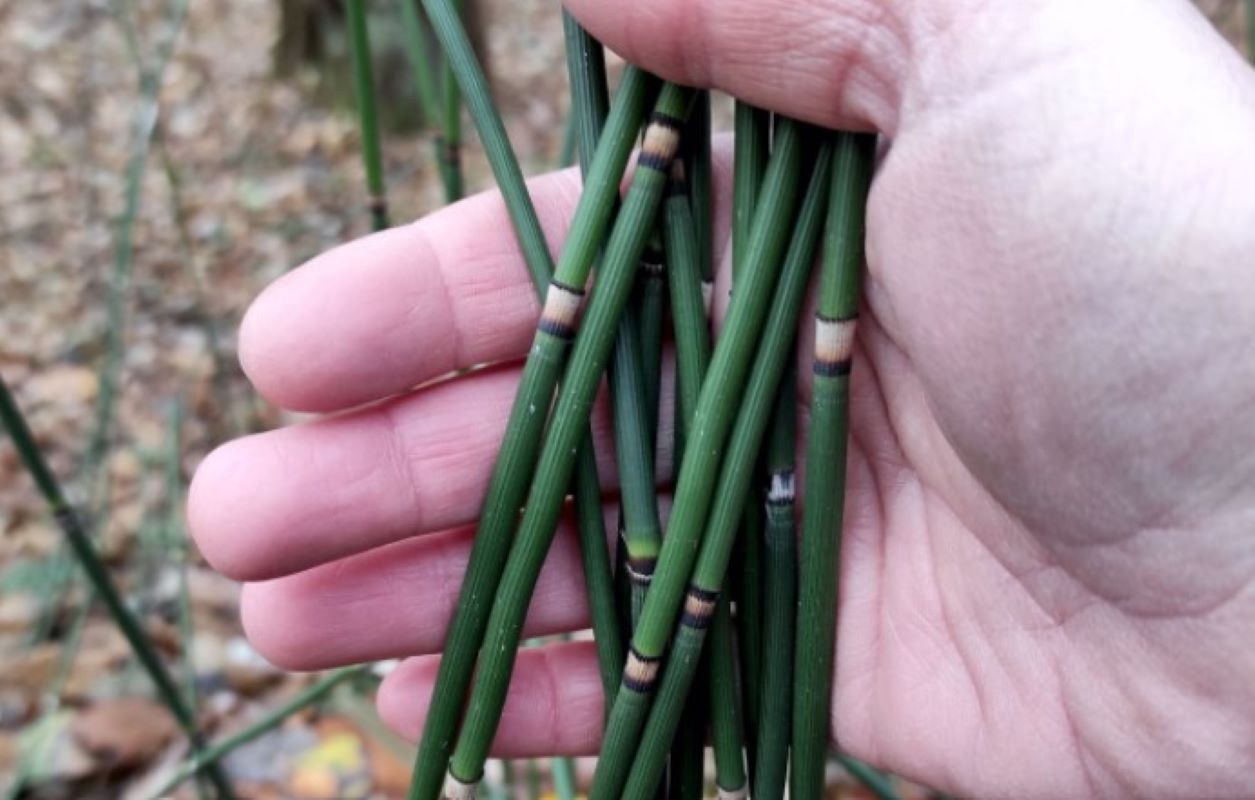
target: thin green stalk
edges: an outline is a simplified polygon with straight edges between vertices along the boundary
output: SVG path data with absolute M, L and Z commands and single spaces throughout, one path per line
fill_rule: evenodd
M 691 211 L 685 170 L 681 161 L 673 163 L 670 188 L 664 211 L 663 227 L 669 287 L 672 302 L 674 335 L 676 343 L 677 411 L 674 439 L 674 458 L 676 465 L 682 462 L 687 432 L 692 425 L 710 358 L 710 333 L 703 294 L 700 257 Z M 707 697 L 702 693 L 693 693 L 685 701 L 682 720 L 672 745 L 669 796 L 674 800 L 701 800 L 704 788 L 704 755 L 706 736 Z
M 749 771 L 751 776 L 755 774 L 757 737 L 759 729 L 759 708 L 762 680 L 763 640 L 762 543 L 764 524 L 763 508 L 757 503 L 750 503 L 744 512 L 737 544 L 736 577 L 728 583 L 737 607 L 736 625 L 742 682 L 742 699 Z M 771 114 L 737 100 L 735 107 L 735 122 L 733 191 L 732 262 L 733 291 L 742 268 L 758 193 L 768 159 Z
M 575 162 L 576 156 L 576 136 L 575 117 L 570 115 L 564 128 L 563 137 L 560 145 L 557 163 L 560 168 L 564 168 L 570 166 Z
M 574 763 L 571 758 L 559 757 L 551 760 L 551 769 L 554 785 L 554 792 L 558 800 L 575 800 L 577 788 Z
M 668 198 L 665 204 L 663 229 L 667 264 L 668 287 L 671 301 L 676 352 L 677 394 L 678 413 L 676 423 L 675 464 L 681 463 L 687 434 L 697 409 L 711 351 L 710 334 L 702 291 L 702 279 L 699 253 L 688 196 L 684 170 L 681 162 L 674 162 Z
M 595 456 L 591 446 L 586 444 L 580 449 L 574 494 L 581 549 L 581 556 L 601 676 L 608 706 L 625 657 L 625 650 L 616 608 L 611 558 L 608 549 Z M 563 16 L 568 74 L 571 87 L 572 103 L 569 130 L 578 141 L 581 173 L 585 178 L 592 167 L 593 159 L 610 109 L 606 82 L 604 49 L 564 9 Z
M 182 505 L 183 487 L 182 464 L 183 403 L 176 397 L 170 404 L 166 461 L 166 509 L 165 537 L 166 553 L 176 561 L 178 578 L 178 624 L 182 654 L 182 675 L 185 699 L 190 709 L 199 707 L 195 662 L 193 658 L 194 625 L 188 576 L 189 564 L 189 551 L 183 524 Z M 204 798 L 203 778 L 198 775 L 196 785 L 197 798 Z
M 734 126 L 733 219 L 732 232 L 733 272 L 734 278 L 741 270 L 752 224 L 754 209 L 769 155 L 770 113 L 737 100 L 734 107 Z
M 752 269 L 747 271 L 742 290 L 733 296 L 724 330 L 716 346 L 687 439 L 669 525 L 641 621 L 635 633 L 617 698 L 611 712 L 594 781 L 594 797 L 618 797 L 650 705 L 659 669 L 682 598 L 714 492 L 717 466 L 721 461 L 752 356 L 753 347 L 765 319 L 772 289 L 779 275 L 789 220 L 796 206 L 801 156 L 800 131 L 791 123 L 783 127 L 764 182 L 763 199 L 755 219 L 750 247 Z
M 461 111 L 462 101 L 460 87 L 463 78 L 457 73 L 459 68 L 444 39 L 437 29 L 437 35 L 441 40 L 444 53 L 441 63 L 441 83 L 443 106 L 442 122 L 443 134 L 439 147 L 442 178 L 445 184 L 447 201 L 452 202 L 464 196 L 464 178 L 461 153 L 462 135 Z M 461 0 L 445 0 L 445 4 L 451 10 L 459 30 L 464 31 L 461 20 Z M 468 42 L 467 52 L 475 59 Z M 430 16 L 431 7 L 425 6 Z
M 438 131 L 432 140 L 436 163 L 444 189 L 446 202 L 451 204 L 463 196 L 463 182 L 460 163 L 460 116 L 455 122 L 456 127 L 450 132 L 450 120 L 446 112 L 443 83 L 445 72 L 442 65 L 441 73 L 442 85 L 438 91 L 431 73 L 432 59 L 428 52 L 427 37 L 418 9 L 420 0 L 401 0 L 403 24 L 408 54 L 418 92 L 422 114 L 426 123 L 435 127 Z M 443 65 L 446 61 L 442 58 L 438 61 Z
M 108 481 L 107 471 L 100 470 L 113 440 L 120 375 L 124 363 L 127 306 L 134 265 L 134 230 L 141 209 L 143 182 L 160 112 L 160 94 L 166 71 L 186 21 L 189 0 L 173 0 L 163 39 L 159 41 L 150 65 L 140 53 L 139 37 L 128 9 L 118 6 L 113 11 L 138 74 L 139 98 L 131 124 L 131 147 L 126 166 L 122 214 L 117 221 L 114 239 L 112 270 L 108 286 L 107 321 L 104 358 L 99 371 L 97 399 L 92 430 L 77 478 L 87 487 L 87 506 L 94 518 L 99 516 L 109 494 L 101 484 Z M 27 642 L 33 644 L 46 639 L 54 626 L 67 589 L 75 580 L 76 573 L 67 569 L 63 578 L 53 583 L 41 596 L 41 608 Z M 69 560 L 67 546 L 63 544 L 55 558 Z
M 669 780 L 666 796 L 667 800 L 702 800 L 705 796 L 705 769 L 706 719 L 708 715 L 708 698 L 705 693 L 695 692 L 684 699 L 684 709 L 670 753 Z
M 837 761 L 857 780 L 870 790 L 878 800 L 901 800 L 900 796 L 894 788 L 892 780 L 888 775 L 844 754 L 837 754 Z
M 797 590 L 796 537 L 794 514 L 795 483 L 794 478 L 796 430 L 796 364 L 791 360 L 782 379 L 775 405 L 766 458 L 769 480 L 766 505 L 765 546 L 765 588 L 761 698 L 758 705 L 761 712 L 754 776 L 754 798 L 764 800 L 784 798 L 791 727 L 793 660 Z
M 874 165 L 875 135 L 844 133 L 837 135 L 816 327 L 810 424 L 807 443 L 808 460 L 805 490 L 807 505 L 802 524 L 799 567 L 790 788 L 790 796 L 799 800 L 810 800 L 821 797 L 830 726 L 838 567 L 844 505 L 850 365 L 859 294 L 859 274 L 862 267 L 866 200 Z
M 449 770 L 446 795 L 460 798 L 473 794 L 501 713 L 529 600 L 554 533 L 574 466 L 579 436 L 586 426 L 597 388 L 613 344 L 613 336 L 631 291 L 634 274 L 660 206 L 668 168 L 678 146 L 679 132 L 688 113 L 693 91 L 667 83 L 655 107 L 633 178 L 605 251 L 602 266 L 552 416 L 520 526 L 496 598 L 480 657 L 475 687 Z M 565 328 L 573 334 L 573 319 Z
M 159 45 L 150 66 L 145 66 L 144 59 L 138 55 L 138 37 L 132 20 L 124 9 L 116 9 L 116 15 L 139 71 L 139 100 L 131 126 L 132 145 L 126 168 L 123 212 L 118 221 L 114 240 L 113 273 L 110 281 L 105 361 L 101 373 L 95 418 L 82 472 L 88 481 L 94 482 L 96 471 L 106 455 L 114 426 L 118 381 L 123 362 L 126 309 L 134 262 L 134 230 L 140 211 L 144 176 L 160 110 L 160 93 L 171 57 L 187 16 L 188 0 L 174 0 L 166 36 Z
M 641 364 L 648 433 L 651 448 L 656 441 L 659 412 L 663 334 L 666 312 L 666 269 L 661 236 L 656 232 L 652 237 L 643 256 L 637 286 L 638 327 L 641 351 Z
M 720 597 L 710 627 L 710 640 L 705 659 L 710 699 L 711 736 L 715 760 L 716 784 L 720 798 L 745 798 L 748 792 L 742 725 L 739 710 L 740 703 L 736 672 L 736 652 L 733 639 L 733 626 L 727 597 Z
M 525 245 L 538 291 L 548 285 L 544 309 L 524 370 L 482 510 L 458 604 L 446 640 L 433 697 L 417 755 L 409 797 L 413 800 L 432 798 L 438 795 L 476 658 L 511 545 L 511 535 L 530 480 L 553 393 L 563 369 L 583 288 L 618 196 L 619 181 L 657 80 L 638 70 L 630 70 L 620 88 L 601 143 L 596 152 L 556 272 L 551 278 L 548 253 L 542 238 L 539 252 Z M 497 158 L 514 166 L 499 173 L 499 180 L 517 181 L 517 185 L 501 183 L 518 230 L 529 230 L 531 222 L 519 224 L 516 210 L 535 223 L 535 215 L 507 143 L 484 134 L 481 127 L 481 138 L 506 148 Z M 586 421 L 580 449 L 586 450 L 577 493 L 591 503 L 593 492 L 599 492 Z M 469 89 L 465 94 L 475 119 L 483 122 L 485 101 L 488 114 L 500 124 L 489 98 Z M 472 61 L 456 60 L 460 75 L 479 69 Z M 594 516 L 587 503 L 581 518 L 592 526 Z M 474 89 L 478 82 L 467 78 L 465 86 Z M 591 529 L 586 539 L 602 535 Z M 444 0 L 432 0 L 434 5 L 448 5 Z
M 654 467 L 654 451 L 645 391 L 637 311 L 630 303 L 622 315 L 615 340 L 610 374 L 616 457 L 619 469 L 624 535 L 628 558 L 626 566 L 631 583 L 631 618 L 635 624 L 644 603 L 661 543 L 662 533 L 658 511 Z
M 698 93 L 686 133 L 687 148 L 685 166 L 688 178 L 691 204 L 703 280 L 712 284 L 715 268 L 713 261 L 712 180 L 711 137 L 711 104 L 709 91 L 703 90 Z
M 755 473 L 757 457 L 789 353 L 823 221 L 832 151 L 827 141 L 817 155 L 797 219 L 780 281 L 774 292 L 769 319 L 756 352 L 752 374 L 743 391 L 744 397 L 718 480 L 718 490 L 691 577 L 681 620 L 672 642 L 659 693 L 641 739 L 626 789 L 614 797 L 645 798 L 651 796 L 663 768 L 666 748 L 675 732 L 680 699 L 689 693 L 706 633 L 714 615 L 744 504 Z M 770 167 L 756 224 L 771 207 Z M 791 136 L 796 124 L 788 122 L 780 129 Z M 738 291 L 733 298 L 734 306 L 748 291 Z M 748 289 L 754 273 L 750 271 L 743 286 Z
M 1244 0 L 1245 22 L 1247 53 L 1248 60 L 1255 61 L 1255 0 Z
M 540 796 L 540 776 L 538 763 L 534 760 L 527 761 L 527 780 L 528 790 L 527 794 L 528 800 L 539 800 Z
M 534 284 L 541 287 L 548 284 L 553 267 L 547 244 L 528 194 L 519 165 L 512 151 L 506 131 L 494 104 L 486 77 L 477 61 L 453 0 L 423 0 L 424 8 L 443 49 L 450 73 L 454 76 L 473 120 L 504 201 Z M 446 99 L 451 92 L 445 91 Z
M 419 12 L 419 0 L 401 0 L 403 26 L 408 59 L 410 63 L 418 93 L 420 108 L 425 123 L 432 125 L 441 124 L 443 108 L 441 99 L 438 95 L 431 69 L 432 58 L 428 51 L 426 35 Z
M 67 501 L 58 482 L 48 466 L 26 421 L 4 381 L 0 378 L 0 423 L 8 432 L 25 466 L 31 474 L 90 582 L 156 687 L 161 699 L 178 721 L 195 751 L 203 748 L 203 740 L 197 728 L 193 710 L 187 705 L 153 645 L 145 633 L 140 622 L 126 604 L 91 542 L 77 514 Z M 221 798 L 234 797 L 226 773 L 216 767 L 209 774 Z
M 217 769 L 220 761 L 235 750 L 276 728 L 290 716 L 319 702 L 338 686 L 349 680 L 366 673 L 370 665 L 359 665 L 338 670 L 329 674 L 295 694 L 292 698 L 269 711 L 243 729 L 213 742 L 184 763 L 155 791 L 149 796 L 149 800 L 159 800 L 168 796 L 182 783 L 203 770 Z
M 368 204 L 373 230 L 378 231 L 389 227 L 386 191 L 384 182 L 380 133 L 377 112 L 365 0 L 347 0 L 346 4 L 359 122 L 359 133 L 369 195 Z

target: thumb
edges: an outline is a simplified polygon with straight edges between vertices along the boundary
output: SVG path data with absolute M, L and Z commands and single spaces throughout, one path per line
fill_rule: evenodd
M 607 47 L 664 78 L 688 85 L 722 89 L 754 104 L 800 119 L 830 127 L 893 132 L 908 55 L 925 24 L 919 13 L 935 18 L 937 10 L 901 14 L 908 0 L 802 0 L 798 2 L 762 2 L 758 0 L 639 0 L 607 3 L 600 0 L 566 0 L 570 11 Z M 953 4 L 941 2 L 921 5 L 926 8 Z
M 755 105 L 827 127 L 897 134 L 902 108 L 987 91 L 993 79 L 1018 75 L 1100 36 L 1108 57 L 1096 69 L 1118 62 L 1127 77 L 1121 90 L 1157 96 L 1181 69 L 1174 61 L 1202 62 L 1231 83 L 1249 84 L 1248 70 L 1186 0 L 1145 3 L 1140 0 L 1095 4 L 1088 0 L 1020 0 L 1004 3 L 972 0 L 634 0 L 629 2 L 564 0 L 573 14 L 608 48 L 668 80 L 726 91 Z M 1166 50 L 1149 43 L 1166 39 L 1176 44 Z M 1164 81 L 1150 79 L 1163 72 Z

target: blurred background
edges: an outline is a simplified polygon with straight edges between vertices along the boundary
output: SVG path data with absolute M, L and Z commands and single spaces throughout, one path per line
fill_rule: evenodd
M 321 251 L 370 231 L 343 0 L 83 0 L 67 4 L 0 1 L 0 368 L 55 472 L 84 516 L 114 579 L 215 742 L 250 736 L 223 760 L 241 798 L 384 798 L 404 796 L 413 748 L 386 730 L 374 714 L 373 690 L 385 665 L 326 675 L 288 674 L 269 666 L 242 637 L 237 614 L 238 586 L 209 570 L 188 542 L 181 517 L 186 478 L 216 442 L 290 421 L 254 395 L 236 364 L 235 331 L 247 303 L 271 280 Z M 111 618 L 99 606 L 12 447 L 0 438 L 0 798 L 147 798 L 169 784 L 189 755 L 186 742 Z M 562 163 L 568 98 L 557 0 L 467 0 L 465 12 L 524 172 L 536 174 Z M 403 0 L 371 0 L 368 4 L 388 200 L 394 225 L 443 205 L 445 193 L 435 156 L 440 124 L 425 116 L 401 26 Z M 588 773 L 589 762 L 494 764 L 488 784 L 497 797 L 569 794 L 566 779 Z M 1200 7 L 1237 47 L 1246 47 L 1248 25 L 1242 0 L 1199 0 Z M 467 120 L 463 167 L 468 194 L 490 186 L 492 180 Z M 833 797 L 870 797 L 834 765 Z M 164 796 L 196 798 L 205 787 L 187 780 Z M 924 789 L 898 784 L 902 797 L 925 797 Z M 728 128 L 725 106 L 715 126 Z

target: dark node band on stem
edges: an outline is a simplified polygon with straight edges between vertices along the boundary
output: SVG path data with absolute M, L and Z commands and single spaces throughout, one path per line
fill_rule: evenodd
M 641 271 L 646 278 L 661 278 L 665 276 L 665 265 L 663 253 L 655 247 L 651 245 L 646 249 L 641 258 L 639 266 Z
M 638 159 L 638 165 L 666 173 L 669 169 L 679 146 L 683 121 L 664 113 L 656 111 L 651 114 Z
M 627 688 L 639 694 L 647 694 L 652 692 L 657 680 L 661 660 L 660 656 L 649 657 L 643 655 L 633 647 L 629 649 L 629 654 L 624 668 L 623 685 Z
M 633 583 L 647 587 L 651 583 L 656 565 L 656 558 L 652 556 L 643 556 L 635 557 L 629 556 L 626 566 L 628 576 Z
M 814 363 L 814 373 L 819 376 L 830 377 L 846 376 L 850 373 L 852 350 L 857 319 L 856 315 L 840 319 L 830 318 L 817 314 L 816 319 Z
M 681 624 L 688 627 L 699 630 L 707 628 L 711 623 L 719 597 L 719 591 L 708 590 L 692 584 L 688 588 L 681 618 Z
M 554 280 L 550 284 L 538 326 L 540 331 L 563 340 L 570 340 L 574 338 L 577 326 L 577 318 L 584 294 L 584 290 L 575 288 Z
M 368 201 L 368 209 L 373 213 L 387 213 L 387 201 L 385 197 L 381 195 L 371 195 Z

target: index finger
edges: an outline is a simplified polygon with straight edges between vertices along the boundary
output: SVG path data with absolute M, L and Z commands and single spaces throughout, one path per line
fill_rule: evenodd
M 268 400 L 291 411 L 332 412 L 391 396 L 432 378 L 474 365 L 520 358 L 526 353 L 540 308 L 499 193 L 487 191 L 434 213 L 414 223 L 362 238 L 326 252 L 268 286 L 247 311 L 240 332 L 240 360 L 249 379 Z M 577 171 L 569 170 L 532 179 L 528 188 L 550 247 L 563 238 L 581 186 Z

